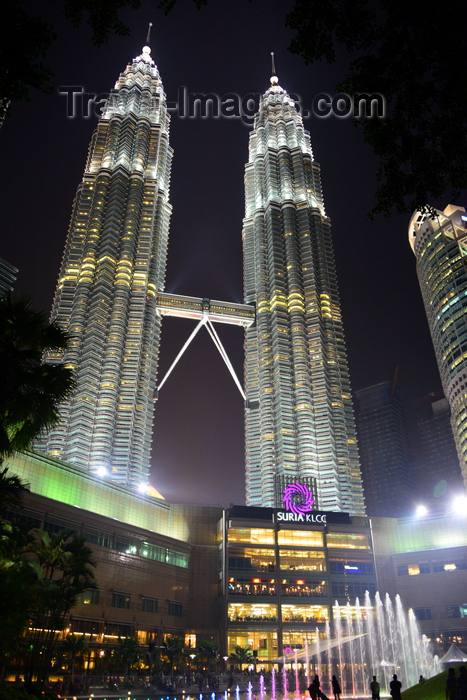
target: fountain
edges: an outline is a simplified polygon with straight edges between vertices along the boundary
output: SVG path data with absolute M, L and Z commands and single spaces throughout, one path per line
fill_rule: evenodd
M 286 663 L 295 662 L 295 676 L 297 680 L 297 662 L 305 663 L 308 680 L 310 658 L 320 678 L 323 690 L 327 695 L 332 696 L 331 678 L 334 674 L 340 680 L 343 696 L 358 697 L 368 697 L 370 693 L 369 684 L 372 676 L 376 674 L 381 686 L 381 694 L 389 693 L 389 685 L 392 675 L 396 672 L 403 688 L 417 684 L 420 675 L 429 678 L 441 671 L 437 656 L 433 659 L 426 637 L 420 635 L 413 611 L 406 612 L 403 608 L 400 597 L 396 596 L 394 604 L 387 593 L 383 602 L 377 592 L 373 606 L 367 591 L 363 607 L 357 597 L 354 607 L 348 603 L 344 608 L 335 603 L 333 633 L 328 621 L 325 626 L 325 634 L 317 628 L 315 644 L 305 644 L 305 651 L 286 658 Z M 298 693 L 298 682 L 296 681 L 296 697 Z M 283 669 L 283 679 L 288 678 Z
M 336 602 L 333 608 L 333 622 L 326 621 L 321 627 L 315 627 L 314 643 L 305 638 L 303 647 L 287 648 L 285 656 L 272 662 L 271 675 L 266 687 L 264 675 L 258 677 L 259 696 L 255 695 L 251 680 L 242 691 L 238 685 L 229 697 L 235 700 L 282 700 L 287 697 L 293 700 L 307 700 L 309 693 L 300 688 L 301 672 L 306 676 L 306 688 L 314 675 L 318 674 L 323 692 L 332 699 L 332 675 L 338 677 L 342 690 L 342 698 L 366 698 L 370 696 L 370 681 L 374 674 L 381 685 L 381 696 L 389 695 L 389 681 L 396 672 L 404 689 L 417 684 L 420 675 L 429 678 L 442 671 L 437 658 L 431 654 L 427 637 L 420 635 L 413 611 L 404 611 L 399 595 L 393 602 L 387 593 L 383 601 L 377 592 L 373 602 L 367 591 L 362 605 L 357 597 L 354 605 L 341 606 Z M 201 695 L 198 700 L 209 700 L 209 694 Z M 226 692 L 217 700 L 228 700 Z M 307 626 L 308 636 L 313 631 L 312 626 Z M 216 693 L 211 693 L 210 700 L 216 700 Z

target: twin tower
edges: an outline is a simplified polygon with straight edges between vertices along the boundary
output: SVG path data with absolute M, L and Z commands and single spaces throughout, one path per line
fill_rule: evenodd
M 245 382 L 246 504 L 279 507 L 283 484 L 311 484 L 319 509 L 365 514 L 342 322 L 329 221 L 325 213 L 318 165 L 313 159 L 310 139 L 294 104 L 275 76 L 260 102 L 250 139 L 245 181 L 246 210 L 243 227 L 245 305 L 167 294 L 164 290 L 170 212 L 169 193 L 172 152 L 169 141 L 169 118 L 163 84 L 147 45 L 119 77 L 91 141 L 85 171 L 76 196 L 51 316 L 72 334 L 71 346 L 64 355 L 49 356 L 48 362 L 63 362 L 74 369 L 77 383 L 73 397 L 62 407 L 62 422 L 46 436 L 36 449 L 132 488 L 145 487 L 148 481 L 162 316 L 170 314 L 196 319 L 217 339 L 214 323 L 238 323 L 246 327 Z

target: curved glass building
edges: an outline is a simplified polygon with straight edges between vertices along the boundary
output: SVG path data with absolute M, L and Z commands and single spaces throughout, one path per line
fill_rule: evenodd
M 417 261 L 417 272 L 445 395 L 451 407 L 451 423 L 464 480 L 467 480 L 467 300 L 467 215 L 463 207 L 448 205 L 444 212 L 435 210 L 435 216 L 417 211 L 413 214 L 409 226 L 409 241 Z

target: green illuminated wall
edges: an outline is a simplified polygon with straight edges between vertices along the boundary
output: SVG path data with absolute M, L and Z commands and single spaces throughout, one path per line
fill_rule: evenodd
M 445 517 L 399 520 L 392 518 L 371 518 L 373 532 L 375 553 L 382 555 L 398 554 L 408 552 L 434 550 L 467 545 L 467 518 L 463 516 L 446 515 Z
M 4 462 L 6 466 L 28 484 L 32 492 L 50 499 L 77 507 L 142 528 L 163 534 L 168 536 L 170 505 L 162 500 L 132 494 L 122 487 L 93 477 L 84 470 L 43 455 L 26 452 L 10 458 Z

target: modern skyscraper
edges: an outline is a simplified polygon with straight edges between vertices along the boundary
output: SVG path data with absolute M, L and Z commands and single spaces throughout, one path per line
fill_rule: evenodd
M 449 489 L 451 493 L 458 493 L 462 488 L 462 478 L 450 420 L 451 415 L 449 405 L 441 389 L 422 398 L 418 399 L 418 429 L 421 440 L 422 456 L 419 467 L 416 473 L 416 487 L 418 492 L 426 498 L 440 497 Z
M 70 349 L 62 356 L 49 357 L 50 362 L 62 360 L 76 371 L 77 387 L 72 399 L 62 407 L 62 423 L 49 433 L 38 448 L 60 459 L 98 473 L 107 470 L 112 479 L 122 484 L 134 486 L 148 479 L 160 327 L 160 315 L 156 309 L 157 292 L 163 288 L 170 213 L 169 188 L 172 153 L 169 143 L 169 117 L 160 74 L 150 55 L 150 48 L 145 45 L 141 54 L 130 63 L 117 81 L 91 142 L 83 178 L 78 188 L 51 316 L 72 335 Z
M 371 516 L 396 517 L 405 513 L 408 505 L 409 493 L 409 445 L 404 410 L 400 394 L 390 382 L 386 381 L 360 390 L 356 392 L 360 410 L 357 414 L 357 421 L 363 484 L 367 514 Z
M 464 481 L 467 486 L 467 318 L 466 314 L 467 298 L 467 215 L 463 207 L 448 205 L 444 211 L 434 210 L 434 215 L 417 211 L 413 214 L 409 226 L 409 242 L 416 257 L 417 273 L 445 394 L 451 409 L 451 423 Z
M 315 480 L 318 508 L 364 514 L 364 505 L 346 354 L 329 220 L 325 213 L 318 165 L 314 160 L 309 136 L 293 101 L 273 75 L 270 87 L 262 97 L 251 135 L 245 177 L 246 213 L 243 225 L 245 302 L 256 304 L 257 323 L 246 331 L 246 500 L 248 505 L 281 506 L 281 485 L 285 482 Z
M 2 258 L 0 258 L 0 296 L 2 296 L 8 292 L 8 291 L 12 291 L 17 277 L 18 269 L 8 262 Z

